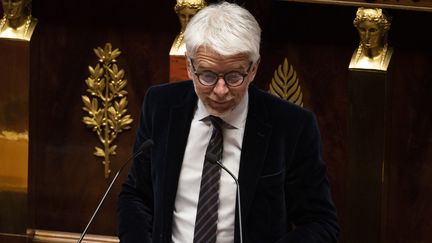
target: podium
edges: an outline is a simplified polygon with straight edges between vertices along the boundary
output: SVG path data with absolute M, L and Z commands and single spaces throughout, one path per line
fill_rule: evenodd
M 387 124 L 386 120 L 387 93 L 388 79 L 386 71 L 379 70 L 359 69 L 350 69 L 349 76 L 349 126 L 348 130 L 349 144 L 349 161 L 347 169 L 347 199 L 348 207 L 347 209 L 349 221 L 345 230 L 348 242 L 352 243 L 375 242 L 383 242 L 386 217 L 386 203 L 388 167 L 386 156 L 386 136 Z
M 169 58 L 169 82 L 174 82 L 184 80 L 188 80 L 189 78 L 187 72 L 187 66 L 186 57 L 183 55 L 170 55 Z
M 29 127 L 29 96 L 30 74 L 30 42 L 21 40 L 9 39 L 0 38 L 0 110 L 0 213 L 1 217 L 0 224 L 0 234 L 26 235 L 26 224 L 28 211 L 27 206 L 28 182 L 28 159 L 29 141 L 28 137 Z

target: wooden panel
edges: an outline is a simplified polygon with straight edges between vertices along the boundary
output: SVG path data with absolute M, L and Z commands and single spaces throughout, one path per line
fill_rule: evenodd
M 33 238 L 32 242 L 45 243 L 72 243 L 77 242 L 80 238 L 82 234 L 66 232 L 52 231 L 40 230 L 36 230 L 33 234 Z M 99 235 L 86 234 L 81 242 L 84 243 L 118 243 L 119 241 L 118 237 L 103 236 Z
M 0 41 L 0 147 L 0 233 L 11 234 L 25 234 L 26 230 L 27 209 L 28 151 L 29 109 L 29 76 L 30 56 L 29 43 L 27 42 L 1 38 Z
M 70 232 L 82 232 L 110 181 L 105 179 L 101 159 L 93 155 L 94 146 L 99 145 L 98 137 L 80 121 L 85 114 L 80 96 L 86 94 L 86 85 L 84 81 L 88 75 L 87 65 L 95 65 L 97 60 L 92 49 L 111 41 L 114 48 L 119 48 L 122 53 L 118 58 L 118 65 L 125 70 L 128 81 L 128 109 L 134 120 L 131 130 L 120 134 L 115 142 L 118 146 L 117 155 L 112 156 L 112 171 L 116 172 L 130 154 L 139 118 L 139 113 L 144 93 L 149 85 L 168 82 L 168 55 L 171 42 L 174 38 L 178 20 L 173 9 L 174 3 L 168 0 L 160 2 L 124 1 L 120 5 L 115 1 L 96 1 L 59 5 L 56 0 L 34 2 L 34 15 L 39 17 L 38 29 L 35 33 L 33 44 L 36 50 L 32 55 L 32 78 L 30 150 L 30 202 L 32 210 L 31 228 Z M 126 178 L 127 168 L 113 189 L 88 232 L 103 235 L 116 235 L 116 204 L 121 182 Z
M 120 5 L 113 1 L 85 1 L 59 5 L 54 0 L 34 1 L 34 14 L 40 21 L 32 43 L 30 151 L 30 182 L 31 228 L 70 232 L 82 231 L 109 182 L 104 179 L 103 170 L 100 160 L 92 155 L 93 147 L 98 144 L 96 136 L 80 122 L 83 115 L 81 97 L 86 88 L 84 81 L 88 75 L 87 66 L 96 64 L 93 48 L 111 42 L 114 48 L 120 48 L 119 66 L 125 69 L 128 81 L 129 103 L 128 108 L 135 121 L 131 130 L 121 134 L 116 142 L 119 146 L 118 155 L 113 157 L 112 171 L 116 171 L 129 155 L 135 134 L 140 107 L 145 91 L 150 85 L 169 82 L 169 49 L 180 27 L 171 1 L 140 1 L 126 0 Z M 305 107 L 316 112 L 322 135 L 324 158 L 327 162 L 329 175 L 342 229 L 341 242 L 348 242 L 344 230 L 350 215 L 347 207 L 348 115 L 348 65 L 352 54 L 358 43 L 358 36 L 352 24 L 357 7 L 279 2 L 263 5 L 263 1 L 250 1 L 246 4 L 256 13 L 263 28 L 262 58 L 261 67 L 254 83 L 266 90 L 277 66 L 287 57 L 296 70 L 303 90 Z M 432 14 L 425 12 L 408 12 L 400 10 L 392 10 L 393 22 L 388 38 L 395 51 L 392 62 L 393 68 L 389 74 L 390 88 L 390 118 L 387 122 L 390 132 L 386 135 L 389 169 L 387 235 L 387 242 L 432 242 L 432 222 L 430 218 L 432 201 L 431 174 L 431 116 L 427 98 L 431 95 L 431 38 L 414 30 L 418 27 L 432 22 Z M 117 182 L 90 230 L 89 234 L 116 235 L 116 200 L 121 185 Z M 118 180 L 125 179 L 126 172 Z
M 403 243 L 408 242 L 432 242 L 432 236 L 432 193 L 432 113 L 430 108 L 432 91 L 432 74 L 431 70 L 432 58 L 432 48 L 428 46 L 422 49 L 402 48 L 395 54 L 399 55 L 393 62 L 393 76 L 390 90 L 391 94 L 390 115 L 390 129 L 387 143 L 389 144 L 388 159 L 391 163 L 389 170 L 389 192 L 387 242 Z
M 29 242 L 29 239 L 25 236 L 21 235 L 9 234 L 4 234 L 0 233 L 0 243 L 25 243 Z
M 30 56 L 29 43 L 24 41 L 0 38 L 0 51 L 1 55 L 0 62 L 1 85 L 0 92 L 0 185 L 0 191 L 9 190 L 16 191 L 27 192 L 27 168 L 29 117 L 29 76 Z
M 185 56 L 171 55 L 169 57 L 170 62 L 169 65 L 170 69 L 169 74 L 169 81 L 171 82 L 175 82 L 189 79 L 188 77 L 187 70 L 186 66 L 187 64 Z
M 385 210 L 383 205 L 386 205 L 385 190 L 385 176 L 387 172 L 388 162 L 385 158 L 385 153 L 386 115 L 385 108 L 387 96 L 386 91 L 387 81 L 387 73 L 382 71 L 360 70 L 350 70 L 349 81 L 349 94 L 350 98 L 349 107 L 349 120 L 348 135 L 349 159 L 347 168 L 347 214 L 348 222 L 345 226 L 345 232 L 347 236 L 347 242 L 353 243 L 374 242 L 382 242 L 384 214 Z
M 345 242 L 344 237 L 344 226 L 347 221 L 346 196 L 346 176 L 348 156 L 347 140 L 348 110 L 348 66 L 354 47 L 352 38 L 357 34 L 352 31 L 352 24 L 346 21 L 351 18 L 352 8 L 335 9 L 327 6 L 279 3 L 274 6 L 272 15 L 263 27 L 263 38 L 261 68 L 254 82 L 264 89 L 268 89 L 268 84 L 271 80 L 278 65 L 283 63 L 285 56 L 297 73 L 303 93 L 304 107 L 313 111 L 317 116 L 323 142 L 323 155 L 328 167 L 328 173 L 332 188 L 332 192 L 338 211 L 342 231 L 341 242 Z M 319 20 L 325 19 L 327 21 L 305 21 L 306 16 Z
M 324 157 L 327 163 L 332 190 L 337 207 L 341 226 L 341 242 L 348 242 L 347 226 L 351 220 L 352 209 L 349 208 L 348 167 L 349 136 L 347 127 L 349 114 L 348 87 L 349 72 L 348 67 L 351 56 L 358 44 L 358 38 L 356 30 L 352 24 L 357 8 L 352 6 L 336 6 L 298 3 L 276 2 L 271 15 L 264 25 L 261 68 L 255 82 L 266 89 L 276 67 L 283 62 L 283 58 L 287 57 L 296 70 L 304 95 L 305 107 L 314 111 L 317 115 L 322 135 Z M 383 242 L 432 242 L 431 218 L 427 216 L 431 214 L 432 197 L 431 178 L 431 115 L 428 98 L 432 95 L 430 66 L 432 62 L 431 37 L 421 35 L 412 27 L 432 22 L 432 13 L 396 10 L 390 10 L 393 20 L 389 35 L 389 42 L 395 49 L 388 75 L 389 93 L 385 124 L 388 129 L 385 138 L 385 158 L 388 163 L 388 189 L 388 202 L 385 221 L 387 227 L 383 229 Z M 358 228 L 362 230 L 364 222 L 358 221 Z M 379 221 L 370 223 L 379 226 Z

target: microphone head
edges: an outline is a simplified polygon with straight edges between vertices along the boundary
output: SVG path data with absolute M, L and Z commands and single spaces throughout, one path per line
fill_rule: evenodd
M 217 163 L 218 161 L 218 160 L 216 155 L 212 153 L 208 153 L 205 155 L 205 159 L 208 161 L 212 163 Z
M 143 151 L 150 148 L 154 145 L 154 143 L 152 139 L 147 139 L 147 140 L 143 142 L 137 151 Z

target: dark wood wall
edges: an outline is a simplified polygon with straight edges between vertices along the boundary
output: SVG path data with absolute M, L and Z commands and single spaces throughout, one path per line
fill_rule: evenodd
M 113 1 L 79 1 L 59 3 L 53 0 L 33 2 L 34 15 L 40 19 L 32 43 L 31 77 L 29 190 L 31 213 L 29 220 L 29 228 L 73 232 L 82 231 L 109 182 L 104 177 L 101 160 L 92 155 L 94 146 L 99 145 L 97 138 L 81 121 L 83 115 L 81 96 L 85 94 L 86 86 L 84 81 L 88 75 L 87 66 L 94 65 L 97 61 L 92 49 L 110 42 L 123 53 L 118 58 L 118 65 L 125 70 L 128 81 L 129 112 L 135 120 L 130 131 L 123 132 L 115 143 L 119 145 L 118 155 L 112 157 L 112 171 L 117 171 L 121 164 L 130 154 L 137 125 L 140 105 L 146 89 L 151 85 L 168 82 L 168 54 L 172 43 L 180 28 L 173 7 L 176 1 L 139 1 L 135 0 Z M 357 7 L 274 1 L 244 1 L 245 5 L 258 17 L 263 29 L 261 68 L 254 82 L 266 90 L 275 70 L 286 57 L 296 70 L 303 90 L 305 107 L 316 113 L 323 138 L 323 150 L 342 229 L 341 242 L 347 242 L 344 228 L 348 221 L 347 186 L 349 101 L 348 92 L 348 65 L 352 54 L 358 43 L 358 36 L 352 24 Z M 387 190 L 388 195 L 385 242 L 427 242 L 432 241 L 432 197 L 431 177 L 432 171 L 431 109 L 432 77 L 430 70 L 432 66 L 431 46 L 432 39 L 425 34 L 428 24 L 432 23 L 432 13 L 389 9 L 393 22 L 389 36 L 389 43 L 395 50 L 388 76 L 392 82 L 387 91 L 389 106 L 386 112 L 387 131 L 386 158 L 389 164 Z M 116 235 L 116 202 L 121 183 L 116 183 L 89 232 L 95 234 Z M 358 219 L 358 227 L 368 223 Z M 122 173 L 119 182 L 123 180 L 127 173 Z
M 349 72 L 348 67 L 352 53 L 358 44 L 358 35 L 352 24 L 357 7 L 278 2 L 274 4 L 272 14 L 269 21 L 265 23 L 263 41 L 263 56 L 261 72 L 257 79 L 263 79 L 262 88 L 277 64 L 282 62 L 282 56 L 286 56 L 297 70 L 305 96 L 305 107 L 314 111 L 317 115 L 324 143 L 324 157 L 327 162 L 334 198 L 338 208 L 341 227 L 341 242 L 349 242 L 348 233 L 375 234 L 380 231 L 368 232 L 363 230 L 366 226 L 375 222 L 367 222 L 365 218 L 359 217 L 352 220 L 352 215 L 365 215 L 370 212 L 352 212 L 359 209 L 359 202 L 351 202 L 348 197 L 354 185 L 349 184 L 348 171 L 349 165 L 349 146 L 357 146 L 349 143 L 349 134 L 348 119 L 350 115 L 348 86 Z M 401 10 L 387 9 L 393 20 L 389 35 L 389 44 L 395 49 L 388 74 L 388 85 L 382 95 L 386 96 L 385 129 L 385 181 L 382 186 L 385 201 L 381 211 L 384 216 L 383 222 L 376 222 L 382 225 L 382 242 L 432 242 L 432 221 L 428 215 L 432 215 L 431 199 L 432 147 L 432 112 L 429 99 L 432 94 L 432 74 L 430 70 L 432 63 L 431 37 L 425 35 L 422 28 L 432 22 L 432 13 Z M 366 194 L 364 201 L 372 200 L 373 196 Z M 372 172 L 362 175 L 366 178 L 377 172 Z M 347 227 L 358 227 L 354 232 Z M 365 186 L 364 191 L 369 191 Z
M 30 204 L 32 208 L 31 228 L 58 231 L 81 232 L 84 228 L 113 176 L 130 154 L 139 117 L 140 106 L 146 89 L 151 85 L 165 82 L 168 78 L 168 52 L 179 25 L 171 1 L 79 1 L 62 5 L 57 1 L 34 1 L 34 15 L 39 17 L 39 24 L 33 40 L 33 59 L 31 87 L 32 93 L 31 113 L 30 166 L 30 187 L 31 193 Z M 118 58 L 118 66 L 126 71 L 128 98 L 128 112 L 134 120 L 131 130 L 121 133 L 113 144 L 118 144 L 117 155 L 111 157 L 113 174 L 107 181 L 104 177 L 102 160 L 93 155 L 94 146 L 100 146 L 97 136 L 81 122 L 85 114 L 80 95 L 87 95 L 85 80 L 89 75 L 87 66 L 97 64 L 97 58 L 93 52 L 93 48 L 104 46 L 108 42 L 112 43 L 113 48 L 119 48 L 122 53 Z M 89 232 L 95 234 L 116 235 L 116 201 L 121 183 L 128 174 L 125 170 L 113 188 Z

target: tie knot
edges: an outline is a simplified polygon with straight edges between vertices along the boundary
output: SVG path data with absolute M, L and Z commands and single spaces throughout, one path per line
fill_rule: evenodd
M 221 130 L 221 127 L 224 122 L 222 119 L 216 116 L 210 115 L 209 118 L 212 124 L 216 129 Z

